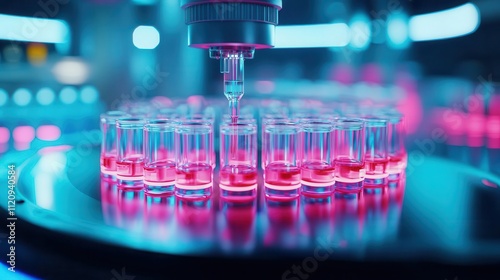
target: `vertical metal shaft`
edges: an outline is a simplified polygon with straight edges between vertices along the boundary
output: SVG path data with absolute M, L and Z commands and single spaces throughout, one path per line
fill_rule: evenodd
M 213 58 L 220 59 L 220 71 L 224 77 L 224 94 L 229 102 L 229 112 L 232 118 L 233 122 L 236 122 L 239 114 L 239 102 L 244 94 L 244 60 L 253 58 L 254 50 L 253 48 L 210 48 L 210 57 Z
M 224 94 L 229 102 L 229 107 L 230 113 L 234 123 L 237 119 L 239 111 L 239 101 L 244 94 L 244 61 L 243 52 L 239 50 L 225 50 L 221 52 L 221 72 L 224 76 Z

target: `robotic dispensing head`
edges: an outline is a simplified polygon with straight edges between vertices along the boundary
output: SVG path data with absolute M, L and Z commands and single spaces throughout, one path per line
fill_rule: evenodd
M 233 118 L 237 118 L 238 112 L 238 102 L 244 94 L 244 59 L 252 59 L 255 49 L 272 48 L 274 45 L 275 27 L 278 23 L 278 13 L 282 6 L 282 0 L 181 0 L 181 6 L 185 12 L 185 22 L 188 26 L 188 45 L 192 47 L 208 49 L 211 58 L 220 59 L 221 71 L 224 75 L 224 93 L 230 103 L 230 110 Z

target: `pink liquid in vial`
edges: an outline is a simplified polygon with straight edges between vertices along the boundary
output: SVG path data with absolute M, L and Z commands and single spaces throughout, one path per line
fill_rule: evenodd
M 257 169 L 253 167 L 244 165 L 232 165 L 223 167 L 220 171 L 220 184 L 235 187 L 242 186 L 251 186 L 257 184 Z
M 303 181 L 306 181 L 316 183 L 330 182 L 334 181 L 334 175 L 335 167 L 325 163 L 319 162 L 305 162 L 301 167 L 301 176 Z
M 174 181 L 176 174 L 175 168 L 176 164 L 172 161 L 167 161 L 163 162 L 157 162 L 153 164 L 149 164 L 148 166 L 144 166 L 144 180 L 152 182 L 165 182 Z
M 340 159 L 342 160 L 337 160 L 335 164 L 336 170 L 336 180 L 341 181 L 343 180 L 341 179 L 363 179 L 364 177 L 364 164 L 348 159 Z
M 272 163 L 267 165 L 265 171 L 265 180 L 267 184 L 279 186 L 288 186 L 293 185 L 300 184 L 301 176 L 301 170 L 297 167 L 288 165 L 284 163 Z
M 192 163 L 181 166 L 176 169 L 176 183 L 182 185 L 194 186 L 207 184 L 212 182 L 212 166 L 208 164 L 200 163 Z
M 386 173 L 386 171 L 389 161 L 389 159 L 385 158 L 366 158 L 365 161 L 365 165 L 366 173 L 367 175 L 378 174 L 382 174 Z
M 137 156 L 132 156 L 128 158 L 121 161 L 117 161 L 117 174 L 122 176 L 131 177 L 139 177 L 143 176 L 143 162 L 142 155 L 135 155 Z
M 388 172 L 388 173 L 393 174 L 402 172 L 404 168 L 406 168 L 405 163 L 406 159 L 406 155 L 404 153 L 400 153 L 398 154 L 392 155 L 389 157 L 388 168 L 387 166 Z
M 100 161 L 101 167 L 102 167 L 108 171 L 116 171 L 116 157 L 114 156 L 110 156 L 102 155 L 100 159 Z

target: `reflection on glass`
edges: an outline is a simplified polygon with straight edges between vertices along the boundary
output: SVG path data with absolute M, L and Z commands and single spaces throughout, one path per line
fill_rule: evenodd
M 362 193 L 340 193 L 336 192 L 333 197 L 334 201 L 334 235 L 335 243 L 339 244 L 342 247 L 356 247 L 360 245 L 364 228 L 364 213 L 365 211 L 362 199 Z
M 312 244 L 319 238 L 328 242 L 331 236 L 332 226 L 332 218 L 333 212 L 332 197 L 316 197 L 302 196 L 301 203 L 302 213 L 304 217 L 301 221 L 301 234 L 306 234 L 309 238 L 310 243 Z
M 386 186 L 382 188 L 365 188 L 362 194 L 362 200 L 364 204 L 365 209 L 364 222 L 365 225 L 363 233 L 365 241 L 373 241 L 378 242 L 383 241 L 386 237 L 386 233 L 388 229 L 387 224 L 388 196 L 388 191 Z
M 312 223 L 322 222 L 322 221 L 331 219 L 332 209 L 332 201 L 331 197 L 318 198 L 314 197 L 304 196 L 302 198 L 302 206 L 306 219 Z
M 117 194 L 118 198 L 117 203 L 119 213 L 117 223 L 116 225 L 129 231 L 136 233 L 143 233 L 143 208 L 144 192 L 141 190 L 119 189 Z
M 218 227 L 218 235 L 222 249 L 226 251 L 237 251 L 250 252 L 254 249 L 256 240 L 255 233 L 256 228 L 255 221 L 257 210 L 257 200 L 255 197 L 253 200 L 241 201 L 237 201 L 221 199 L 219 204 Z
M 214 231 L 213 199 L 201 199 L 197 200 L 189 199 L 184 199 L 176 195 L 176 204 L 175 215 L 177 232 L 176 233 L 177 240 L 176 241 L 179 245 L 196 246 L 196 251 L 202 251 L 209 248 L 213 245 Z
M 298 216 L 299 198 L 287 201 L 275 200 L 266 197 L 265 206 L 267 213 L 267 228 L 264 229 L 264 246 L 269 247 L 275 247 L 296 248 L 298 244 L 297 240 L 298 238 Z
M 116 183 L 117 182 L 107 177 L 101 177 L 101 204 L 103 216 L 104 220 L 107 225 L 114 225 L 117 220 L 118 211 L 117 210 L 117 200 L 118 188 Z
M 389 182 L 387 189 L 388 195 L 388 204 L 387 225 L 388 229 L 386 235 L 387 233 L 388 238 L 395 237 L 398 232 L 402 209 L 406 183 L 406 177 L 403 171 L 400 177 L 400 180 L 396 181 Z
M 175 238 L 172 231 L 174 226 L 173 219 L 175 211 L 175 197 L 172 195 L 145 195 L 144 203 L 145 207 L 144 220 L 145 218 L 145 235 L 154 240 L 161 240 L 169 242 L 175 242 Z
M 123 189 L 118 186 L 116 180 L 101 177 L 101 206 L 105 223 L 123 230 L 126 234 L 126 242 L 139 242 L 144 247 L 150 246 L 158 250 L 164 248 L 171 252 L 194 253 L 212 252 L 216 249 L 229 253 L 246 254 L 265 248 L 294 249 L 305 249 L 324 244 L 330 245 L 340 250 L 362 253 L 365 246 L 389 241 L 397 236 L 400 220 L 405 188 L 405 176 L 403 172 L 398 181 L 390 181 L 385 188 L 367 188 L 359 193 L 335 192 L 332 196 L 322 197 L 302 196 L 296 199 L 286 200 L 266 197 L 262 189 L 262 209 L 258 211 L 258 198 L 236 200 L 225 197 L 214 196 L 209 199 L 187 199 L 172 195 L 146 195 L 143 190 Z M 257 242 L 259 234 L 261 234 L 262 242 Z

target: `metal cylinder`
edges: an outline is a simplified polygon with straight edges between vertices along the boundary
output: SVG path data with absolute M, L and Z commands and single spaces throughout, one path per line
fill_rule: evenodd
M 282 0 L 182 0 L 181 5 L 185 12 L 185 22 L 188 26 L 188 46 L 207 49 L 213 47 L 249 47 L 257 49 L 274 47 L 275 27 L 278 23 L 278 12 L 282 6 Z

